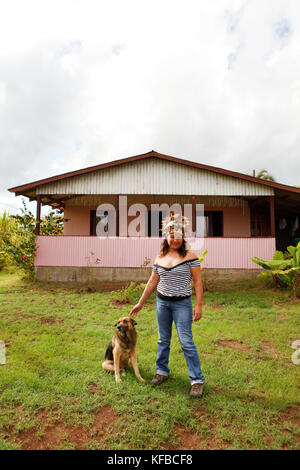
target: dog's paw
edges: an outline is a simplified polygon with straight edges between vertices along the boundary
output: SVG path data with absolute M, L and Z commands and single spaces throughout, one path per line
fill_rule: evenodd
M 144 381 L 146 380 L 141 377 L 138 377 L 138 380 L 142 383 L 146 382 Z
M 115 379 L 116 383 L 121 383 L 122 382 L 121 378 L 117 378 Z

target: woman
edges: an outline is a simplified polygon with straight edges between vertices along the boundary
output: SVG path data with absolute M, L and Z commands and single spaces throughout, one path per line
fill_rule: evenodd
M 179 339 L 186 361 L 191 384 L 190 397 L 202 397 L 205 378 L 202 374 L 199 356 L 192 335 L 192 322 L 200 319 L 202 315 L 202 299 L 203 291 L 199 259 L 191 250 L 187 250 L 184 235 L 184 225 L 188 224 L 187 218 L 177 214 L 164 219 L 162 231 L 165 236 L 161 246 L 160 254 L 155 258 L 151 276 L 139 301 L 130 312 L 130 316 L 136 315 L 152 292 L 157 286 L 156 306 L 158 329 L 159 334 L 155 377 L 154 377 L 151 384 L 158 385 L 168 379 L 170 370 L 168 366 L 172 331 L 172 322 L 174 321 Z M 192 276 L 196 294 L 196 304 L 193 313 L 191 297 L 192 290 L 190 285 Z

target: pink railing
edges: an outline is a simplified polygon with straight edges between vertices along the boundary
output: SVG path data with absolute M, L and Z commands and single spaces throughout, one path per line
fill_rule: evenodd
M 37 236 L 37 243 L 38 247 L 35 262 L 35 266 L 67 266 L 116 267 L 133 267 L 152 266 L 155 258 L 159 252 L 162 239 L 158 237 L 149 238 L 139 237 L 128 238 L 124 237 L 53 236 Z M 275 238 L 268 237 L 244 238 L 204 238 L 186 239 L 197 256 L 207 248 L 208 252 L 202 264 L 203 268 L 230 268 L 261 269 L 250 259 L 255 256 L 265 259 L 271 259 L 275 250 Z

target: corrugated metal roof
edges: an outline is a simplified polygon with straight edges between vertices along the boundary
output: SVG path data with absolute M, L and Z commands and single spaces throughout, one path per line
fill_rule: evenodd
M 274 188 L 255 182 L 237 178 L 205 169 L 188 166 L 175 162 L 152 157 L 147 159 L 132 161 L 119 166 L 109 167 L 78 175 L 42 184 L 36 187 L 36 194 L 51 194 L 55 195 L 68 194 L 88 195 L 97 194 L 159 194 L 182 195 L 214 195 L 233 196 L 237 195 L 244 196 L 274 195 Z
M 288 191 L 293 193 L 300 194 L 300 188 L 299 188 L 265 180 L 245 174 L 207 165 L 178 158 L 167 155 L 161 154 L 152 150 L 151 152 L 117 160 L 110 162 L 74 171 L 33 182 L 14 187 L 9 189 L 10 192 L 14 192 L 18 195 L 22 194 L 30 197 L 35 197 L 36 193 L 36 187 L 62 180 L 73 179 L 78 176 L 92 174 L 100 170 L 109 169 L 107 168 L 115 169 L 123 166 L 129 163 L 140 161 L 145 161 L 154 157 L 157 160 L 169 162 L 178 163 L 186 167 L 194 168 L 203 170 L 220 175 L 229 176 L 244 181 L 257 184 L 263 187 L 275 188 Z M 120 191 L 116 191 L 117 194 L 122 193 L 122 185 Z M 169 174 L 165 177 L 169 180 Z M 187 178 L 187 184 L 189 184 L 189 180 Z M 154 182 L 156 183 L 156 178 Z

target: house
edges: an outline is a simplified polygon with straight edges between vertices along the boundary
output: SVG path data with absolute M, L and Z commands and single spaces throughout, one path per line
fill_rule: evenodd
M 208 249 L 203 265 L 205 277 L 229 277 L 233 279 L 255 276 L 262 269 L 250 260 L 254 256 L 271 259 L 276 249 L 283 250 L 299 236 L 298 217 L 300 213 L 300 188 L 264 180 L 244 174 L 150 151 L 144 154 L 121 159 L 58 175 L 8 189 L 16 195 L 22 195 L 37 201 L 37 220 L 40 221 L 41 205 L 45 204 L 63 210 L 66 221 L 63 236 L 43 236 L 39 234 L 39 222 L 37 226 L 37 243 L 39 247 L 35 261 L 36 278 L 40 280 L 71 281 L 85 281 L 90 274 L 96 279 L 104 281 L 147 280 L 162 240 L 160 229 L 161 220 L 165 213 L 160 204 L 177 204 L 177 208 L 191 207 L 193 232 L 202 236 L 194 237 L 193 242 L 201 240 L 200 244 L 189 245 L 198 254 Z M 128 229 L 137 219 L 139 214 L 139 231 L 132 237 Z M 107 204 L 107 211 L 98 216 L 97 207 L 102 204 Z M 97 236 L 98 230 L 102 225 L 102 235 Z M 198 211 L 199 204 L 205 212 Z M 128 206 L 124 211 L 124 200 Z

